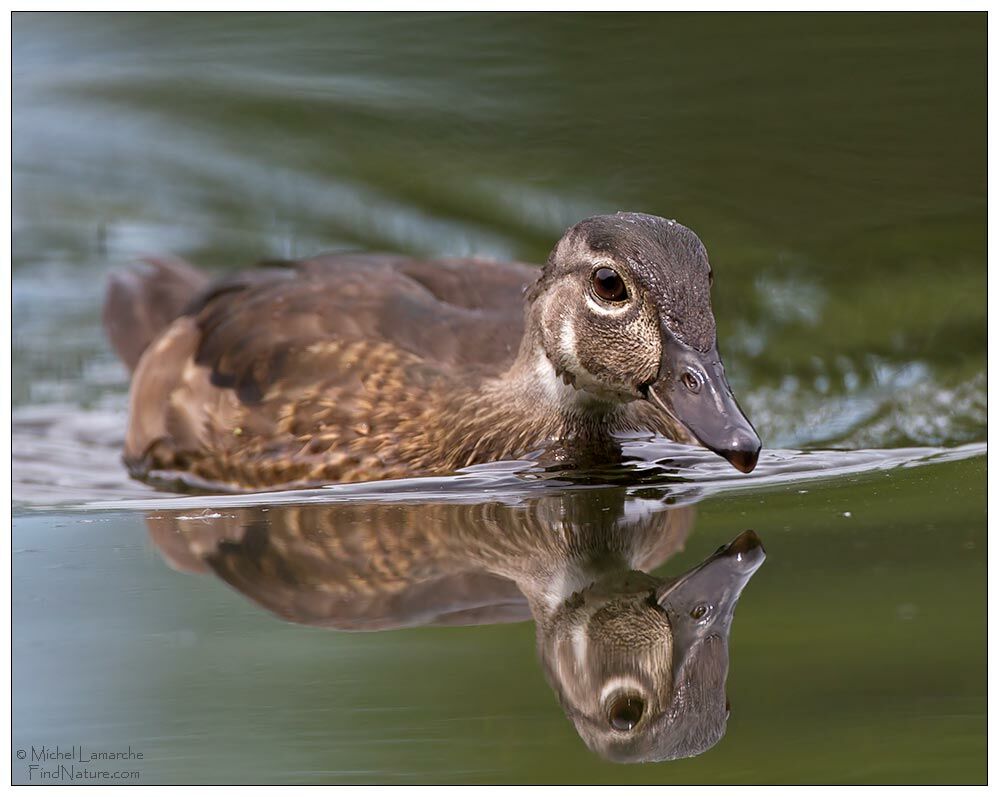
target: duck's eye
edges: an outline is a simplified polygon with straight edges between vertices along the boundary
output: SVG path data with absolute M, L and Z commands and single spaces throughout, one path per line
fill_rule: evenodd
M 610 268 L 602 267 L 593 272 L 592 279 L 593 290 L 599 298 L 611 302 L 621 302 L 627 299 L 627 291 L 624 281 L 616 271 Z
M 690 613 L 690 615 L 693 619 L 698 620 L 702 619 L 708 612 L 709 608 L 706 604 L 698 604 Z
M 629 731 L 637 725 L 641 718 L 644 711 L 644 703 L 639 696 L 632 694 L 623 694 L 615 697 L 610 704 L 608 710 L 608 721 L 615 730 L 622 731 Z

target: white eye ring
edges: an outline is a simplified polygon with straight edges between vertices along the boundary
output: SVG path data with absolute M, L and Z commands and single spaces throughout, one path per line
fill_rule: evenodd
M 630 300 L 626 300 L 622 302 L 613 304 L 601 302 L 594 297 L 591 292 L 588 292 L 587 299 L 587 304 L 590 310 L 599 315 L 608 316 L 614 316 L 621 315 L 627 311 L 630 305 Z
M 618 691 L 632 691 L 641 694 L 645 693 L 643 687 L 636 679 L 621 676 L 608 679 L 601 690 L 599 703 L 603 704 L 611 693 Z

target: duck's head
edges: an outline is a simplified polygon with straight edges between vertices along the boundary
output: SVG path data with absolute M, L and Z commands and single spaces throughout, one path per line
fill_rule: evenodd
M 694 569 L 666 584 L 642 572 L 619 573 L 571 596 L 551 617 L 538 624 L 539 651 L 548 677 L 567 713 L 588 747 L 606 758 L 623 763 L 668 760 L 698 755 L 716 744 L 724 734 L 729 714 L 725 685 L 728 667 L 728 641 L 734 609 L 743 589 L 766 557 L 758 535 L 748 530 Z
M 716 328 L 710 301 L 712 273 L 705 248 L 694 232 L 672 220 L 633 212 L 588 218 L 569 229 L 555 247 L 531 296 L 538 314 L 542 345 L 557 374 L 574 387 L 609 402 L 649 401 L 679 422 L 702 444 L 725 458 L 743 473 L 756 467 L 761 441 L 734 398 L 717 349 Z

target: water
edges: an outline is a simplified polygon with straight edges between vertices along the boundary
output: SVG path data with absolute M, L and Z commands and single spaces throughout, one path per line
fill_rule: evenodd
M 986 765 L 985 15 L 918 16 L 62 15 L 15 15 L 13 27 L 14 749 L 49 746 L 142 750 L 139 782 L 984 782 Z M 119 463 L 128 379 L 100 335 L 100 302 L 106 273 L 146 253 L 173 252 L 220 272 L 260 260 L 344 248 L 543 259 L 564 227 L 587 215 L 622 208 L 674 216 L 700 233 L 712 256 L 719 338 L 731 383 L 766 444 L 758 471 L 743 478 L 715 456 L 654 440 L 630 440 L 626 464 L 583 473 L 545 471 L 528 462 L 482 466 L 452 477 L 253 496 L 170 496 L 129 480 Z M 661 580 L 680 575 L 749 527 L 761 536 L 768 558 L 745 587 L 728 639 L 730 716 L 724 738 L 697 758 L 621 767 L 588 750 L 547 682 L 528 599 L 530 562 L 566 571 L 612 576 L 623 563 Z M 572 555 L 543 544 L 550 529 L 579 544 Z M 35 776 L 15 757 L 15 782 Z

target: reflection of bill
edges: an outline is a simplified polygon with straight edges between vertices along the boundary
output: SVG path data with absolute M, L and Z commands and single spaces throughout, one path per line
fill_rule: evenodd
M 623 761 L 665 760 L 695 755 L 713 746 L 723 735 L 728 715 L 725 685 L 732 614 L 743 588 L 764 559 L 763 547 L 754 532 L 745 532 L 690 572 L 668 582 L 647 573 L 682 549 L 694 522 L 694 508 L 670 506 L 661 498 L 629 496 L 625 489 L 600 488 L 532 498 L 521 504 L 406 504 L 338 503 L 223 510 L 217 518 L 159 511 L 147 519 L 151 535 L 166 560 L 179 570 L 211 572 L 278 616 L 296 622 L 338 629 L 369 630 L 430 625 L 487 624 L 535 619 L 541 664 L 565 711 L 588 746 L 609 759 Z

